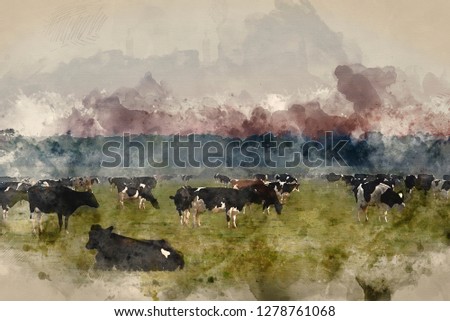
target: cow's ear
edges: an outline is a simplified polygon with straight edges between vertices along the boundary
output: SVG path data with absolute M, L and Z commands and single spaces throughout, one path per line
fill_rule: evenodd
M 112 232 L 112 231 L 114 228 L 115 227 L 111 226 L 106 229 L 107 231 Z
M 102 230 L 102 229 L 101 225 L 97 224 L 93 224 L 91 227 L 91 231 L 94 230 Z

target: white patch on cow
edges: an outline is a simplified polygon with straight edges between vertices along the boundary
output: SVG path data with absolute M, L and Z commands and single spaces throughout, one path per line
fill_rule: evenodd
M 131 197 L 134 198 L 138 198 L 139 196 L 139 191 L 135 191 L 137 192 Z
M 221 202 L 221 205 L 222 206 L 218 207 L 217 206 L 212 209 L 213 212 L 215 213 L 225 209 L 225 203 L 223 202 Z
M 128 187 L 125 187 L 121 192 L 121 193 L 125 193 L 128 189 Z
M 20 186 L 24 185 L 22 184 L 24 183 L 20 182 L 17 187 L 16 190 L 19 190 Z
M 147 187 L 146 186 L 146 185 L 141 183 L 139 186 L 143 188 Z
M 5 190 L 5 192 L 10 190 L 10 186 L 8 186 Z
M 162 248 L 161 247 L 161 252 L 166 258 L 166 260 L 171 253 L 170 252 L 165 250 Z
M 205 188 L 206 187 L 200 187 L 196 189 L 195 192 L 197 192 Z
M 401 199 L 403 199 L 403 195 L 401 192 L 397 194 L 399 195 Z

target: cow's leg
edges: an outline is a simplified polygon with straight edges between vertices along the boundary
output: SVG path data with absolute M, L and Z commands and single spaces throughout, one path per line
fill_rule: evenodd
M 121 192 L 118 194 L 119 206 L 122 210 L 124 207 L 124 196 L 122 192 Z
M 185 211 L 181 212 L 180 210 L 179 212 L 180 224 L 183 225 L 184 223 L 184 221 Z
M 58 213 L 57 215 L 58 217 L 59 231 L 61 232 L 63 224 L 62 214 Z
M 65 216 L 64 219 L 64 224 L 65 232 L 68 233 L 69 233 L 68 230 L 68 226 L 69 216 Z
M 3 219 L 5 219 L 6 220 L 8 216 L 8 209 L 3 209 Z
M 41 223 L 42 212 L 37 208 L 35 208 L 33 212 L 30 213 L 30 219 L 32 219 L 32 230 L 33 234 L 36 234 L 36 223 L 38 227 L 38 233 L 41 233 L 43 230 Z M 33 217 L 34 215 L 34 219 Z
M 231 226 L 230 218 L 230 214 L 229 211 L 227 211 L 225 212 L 227 223 L 228 228 L 232 227 Z
M 233 209 L 232 207 L 231 211 L 233 226 L 235 228 L 237 228 L 236 222 L 237 218 L 238 211 L 237 209 Z
M 368 206 L 363 206 L 365 207 L 359 207 L 358 210 L 358 221 L 361 222 L 360 217 L 360 212 L 363 212 L 365 215 L 365 219 L 366 223 L 368 220 L 368 216 L 367 209 L 368 211 Z
M 387 215 L 387 209 L 384 213 L 384 217 L 386 224 L 388 222 Z

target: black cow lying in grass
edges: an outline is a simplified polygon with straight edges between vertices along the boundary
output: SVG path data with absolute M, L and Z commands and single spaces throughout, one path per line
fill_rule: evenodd
M 119 270 L 144 271 L 173 271 L 179 268 L 184 268 L 184 260 L 182 254 L 173 249 L 167 241 L 163 240 L 138 240 L 112 233 L 113 227 L 104 229 L 99 225 L 93 224 L 89 233 L 89 239 L 86 245 L 86 249 L 97 249 L 95 269 L 109 270 L 115 268 Z

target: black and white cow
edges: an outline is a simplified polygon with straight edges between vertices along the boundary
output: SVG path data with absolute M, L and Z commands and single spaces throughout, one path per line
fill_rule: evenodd
M 255 174 L 254 173 L 253 178 L 256 179 L 264 181 L 268 181 L 268 179 L 269 179 L 267 174 Z
M 43 187 L 45 186 L 34 185 L 28 189 L 28 198 L 30 209 L 30 219 L 36 213 L 37 222 L 39 227 L 39 232 L 42 232 L 41 219 L 42 213 L 55 213 L 58 215 L 59 229 L 61 231 L 63 224 L 62 218 L 64 217 L 64 224 L 66 232 L 68 228 L 68 221 L 70 216 L 81 206 L 87 206 L 95 208 L 100 207 L 93 193 L 89 192 L 78 192 L 64 186 Z M 33 230 L 35 233 L 35 225 L 33 220 Z
M 266 184 L 270 188 L 274 189 L 278 196 L 281 204 L 284 204 L 287 200 L 290 195 L 293 191 L 299 191 L 299 183 L 290 183 L 280 182 L 276 181 L 278 182 L 270 182 Z
M 176 191 L 175 195 L 168 197 L 174 201 L 175 206 L 180 218 L 180 222 L 183 226 L 183 224 L 188 225 L 189 221 L 190 211 L 191 206 L 192 208 L 192 203 L 194 199 L 194 190 L 196 189 L 189 186 L 183 186 Z
M 28 191 L 26 190 L 32 185 L 26 182 L 12 181 L 10 182 L 1 182 L 0 185 L 0 192 L 7 190 Z
M 366 217 L 366 221 L 368 221 L 367 210 L 369 205 L 373 205 L 384 208 L 384 218 L 387 223 L 387 211 L 395 207 L 402 209 L 406 206 L 403 201 L 403 196 L 401 193 L 397 193 L 389 186 L 376 180 L 361 184 L 353 189 L 357 205 L 357 217 L 360 222 L 360 211 L 364 212 Z
M 132 182 L 130 178 L 124 177 L 110 177 L 109 176 L 108 181 L 110 184 L 111 191 L 113 191 L 114 188 L 121 189 Z
M 450 181 L 448 180 L 435 179 L 432 183 L 431 189 L 436 197 L 440 195 L 441 194 L 445 194 L 445 195 L 448 200 L 448 195 L 450 187 Z
M 152 193 L 152 188 L 151 188 L 144 184 L 140 184 L 139 186 L 135 187 L 135 183 L 128 186 L 127 185 L 121 186 L 119 184 L 118 189 L 122 187 L 123 189 L 118 191 L 118 198 L 121 208 L 125 207 L 124 206 L 124 201 L 128 199 L 138 199 L 138 209 L 145 209 L 145 201 L 149 201 L 155 209 L 160 209 L 159 204 L 157 200 Z
M 73 185 L 73 181 L 69 178 L 65 178 L 63 179 L 56 179 L 58 180 L 52 179 L 42 179 L 37 181 L 35 185 L 45 187 L 59 187 L 57 186 L 63 187 L 67 187 L 73 189 L 74 189 Z
M 274 176 L 275 180 L 280 181 L 278 182 L 291 183 L 296 183 L 298 182 L 297 178 L 290 174 L 286 173 L 282 174 L 277 174 Z
M 267 210 L 267 214 L 269 214 L 271 204 L 274 205 L 278 214 L 281 214 L 282 202 L 283 196 L 283 192 L 285 197 L 294 190 L 298 190 L 299 183 L 289 183 L 277 181 L 268 183 L 260 180 L 254 179 L 231 179 L 231 184 L 234 189 L 242 189 L 251 188 L 255 191 L 258 196 L 259 200 L 258 202 L 251 202 L 254 203 L 263 204 L 263 211 Z M 284 184 L 287 186 L 283 188 Z
M 194 176 L 192 175 L 184 174 L 182 175 L 181 176 L 181 180 L 184 182 L 189 182 Z
M 3 211 L 3 219 L 7 219 L 9 210 L 11 208 L 17 203 L 22 200 L 28 200 L 28 194 L 26 191 L 22 191 L 14 189 L 7 189 L 4 191 L 0 191 L 0 201 Z
M 406 190 L 407 193 L 411 193 L 413 189 L 414 189 L 416 185 L 416 181 L 417 179 L 415 175 L 407 175 L 404 180 L 404 182 Z
M 196 219 L 199 226 L 200 224 L 200 220 L 198 214 L 205 210 L 213 211 L 223 209 L 225 210 L 227 223 L 228 227 L 236 227 L 237 214 L 241 212 L 246 204 L 251 203 L 260 203 L 261 201 L 259 196 L 253 188 L 248 188 L 240 190 L 231 188 L 217 187 L 200 187 L 193 192 L 194 196 L 192 207 L 194 210 L 193 218 L 195 223 Z
M 217 173 L 214 175 L 214 179 L 219 182 L 225 185 L 225 186 L 229 186 L 227 185 L 229 184 L 231 180 L 228 176 Z
M 194 188 L 187 186 L 180 188 L 175 195 L 170 197 L 174 202 L 180 217 L 181 224 L 187 224 L 191 210 L 193 213 L 193 222 L 194 226 L 201 225 L 199 214 L 207 210 L 212 211 L 225 210 L 228 227 L 232 227 L 236 228 L 236 222 L 237 214 L 243 210 L 245 205 L 250 203 L 263 204 L 264 210 L 271 205 L 274 205 L 278 214 L 281 214 L 282 206 L 279 201 L 274 190 L 266 186 L 262 182 L 262 185 L 241 189 L 218 187 L 202 187 Z
M 131 181 L 133 185 L 138 186 L 142 184 L 147 185 L 145 186 L 151 189 L 152 189 L 156 188 L 157 184 L 157 181 L 155 177 L 149 176 L 141 176 L 139 177 L 133 177 L 132 176 Z
M 97 224 L 93 224 L 89 233 L 89 239 L 85 247 L 90 250 L 97 249 L 95 268 L 103 270 L 110 270 L 114 268 L 127 271 L 173 271 L 184 268 L 184 259 L 182 254 L 174 249 L 166 240 L 139 240 L 117 234 L 112 232 L 113 227 L 103 228 Z

